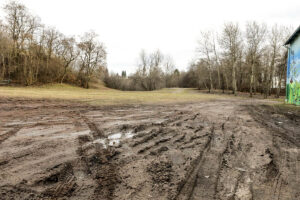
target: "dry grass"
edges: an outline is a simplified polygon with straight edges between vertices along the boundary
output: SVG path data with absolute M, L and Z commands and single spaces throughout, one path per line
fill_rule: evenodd
M 222 95 L 206 94 L 200 93 L 194 89 L 184 89 L 180 88 L 168 89 L 164 89 L 156 91 L 147 92 L 143 91 L 121 91 L 107 88 L 103 86 L 95 87 L 92 89 L 85 89 L 65 84 L 52 84 L 38 87 L 0 87 L 0 97 L 19 97 L 45 99 L 56 99 L 73 100 L 85 102 L 98 105 L 121 104 L 132 104 L 137 103 L 141 104 L 156 103 L 188 102 L 192 102 L 206 100 L 211 100 L 223 98 L 229 98 Z

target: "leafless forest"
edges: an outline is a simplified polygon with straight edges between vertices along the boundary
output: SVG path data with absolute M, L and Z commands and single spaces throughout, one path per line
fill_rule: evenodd
M 107 79 L 107 84 L 115 88 L 122 89 L 140 89 L 149 90 L 158 89 L 164 87 L 196 87 L 200 89 L 207 89 L 211 91 L 215 89 L 232 90 L 233 95 L 238 91 L 245 92 L 249 92 L 251 97 L 253 93 L 263 93 L 266 99 L 271 93 L 276 93 L 278 98 L 285 85 L 287 50 L 283 45 L 287 38 L 291 33 L 291 28 L 275 24 L 271 27 L 254 21 L 246 24 L 245 31 L 241 28 L 239 24 L 231 22 L 225 23 L 221 33 L 210 31 L 202 32 L 198 41 L 197 56 L 197 61 L 191 64 L 190 68 L 185 72 L 174 69 L 174 64 L 169 56 L 164 56 L 159 50 L 147 56 L 144 51 L 141 52 L 139 69 L 129 79 L 125 79 L 118 75 L 110 75 Z
M 0 63 L 1 69 L 0 75 L 1 79 L 9 79 L 19 84 L 25 85 L 29 85 L 45 83 L 54 83 L 65 82 L 77 84 L 88 89 L 91 78 L 102 73 L 105 66 L 106 54 L 104 46 L 97 39 L 97 34 L 93 32 L 88 32 L 81 36 L 79 42 L 73 37 L 65 36 L 53 27 L 48 27 L 42 24 L 39 17 L 31 15 L 23 4 L 12 1 L 4 7 L 6 14 L 5 22 L 1 22 L 0 43 L 0 55 L 1 59 Z
M 11 80 L 17 84 L 30 85 L 48 83 L 59 83 L 66 82 L 88 88 L 90 81 L 94 79 L 103 80 L 108 87 L 124 90 L 154 90 L 166 87 L 195 87 L 211 91 L 215 89 L 231 90 L 234 95 L 237 91 L 253 93 L 262 93 L 266 99 L 271 92 L 279 96 L 285 86 L 287 49 L 282 45 L 293 29 L 289 27 L 278 25 L 269 25 L 253 21 L 247 22 L 245 26 L 232 22 L 225 22 L 221 32 L 211 31 L 202 31 L 199 38 L 196 51 L 197 57 L 196 61 L 192 63 L 187 71 L 180 71 L 176 69 L 172 57 L 164 54 L 159 50 L 148 54 L 143 49 L 139 56 L 138 67 L 135 73 L 126 74 L 126 67 L 121 74 L 109 73 L 106 64 L 106 52 L 104 44 L 98 41 L 97 34 L 93 32 L 86 33 L 80 37 L 71 36 L 65 36 L 53 27 L 48 27 L 42 24 L 40 18 L 30 14 L 25 6 L 19 3 L 12 1 L 5 6 L 6 18 L 1 22 L 0 45 L 0 79 Z

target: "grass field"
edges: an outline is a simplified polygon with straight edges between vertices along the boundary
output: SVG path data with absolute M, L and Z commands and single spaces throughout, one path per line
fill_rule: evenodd
M 94 105 L 103 105 L 126 104 L 147 104 L 164 103 L 185 102 L 206 101 L 218 99 L 234 98 L 246 99 L 250 98 L 246 95 L 242 95 L 235 97 L 233 95 L 217 93 L 218 94 L 211 94 L 191 88 L 169 88 L 153 91 L 121 91 L 105 87 L 103 84 L 92 85 L 92 89 L 86 89 L 66 84 L 47 84 L 49 85 L 26 87 L 16 87 L 8 86 L 0 87 L 0 97 L 32 98 L 37 99 L 50 99 L 71 100 L 88 103 Z M 284 104 L 284 99 L 276 99 L 270 98 L 269 100 L 278 102 L 277 106 L 281 107 L 300 110 L 300 107 L 289 105 Z
M 164 103 L 181 102 L 219 99 L 220 98 L 228 98 L 224 95 L 208 94 L 204 94 L 194 89 L 188 88 L 190 89 L 175 88 L 158 90 L 156 91 L 121 91 L 107 88 L 101 85 L 93 89 L 85 89 L 65 84 L 53 84 L 36 87 L 0 87 L 0 97 L 19 97 L 43 99 L 52 99 L 73 100 L 85 102 L 98 105 L 120 104 L 149 103 Z

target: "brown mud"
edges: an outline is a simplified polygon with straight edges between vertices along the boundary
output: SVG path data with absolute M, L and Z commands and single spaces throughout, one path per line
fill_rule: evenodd
M 259 100 L 230 99 L 208 102 L 156 105 L 110 106 L 100 107 L 60 101 L 0 98 L 0 199 L 143 199 L 211 200 L 215 199 L 228 200 L 300 200 L 300 114 L 292 110 L 276 109 L 265 104 L 270 102 Z

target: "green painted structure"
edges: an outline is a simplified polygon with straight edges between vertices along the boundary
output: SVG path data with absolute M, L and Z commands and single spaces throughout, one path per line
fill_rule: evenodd
M 300 25 L 298 28 L 287 41 L 285 44 L 287 46 L 288 50 L 287 70 L 286 95 L 286 103 L 293 104 L 300 106 Z

